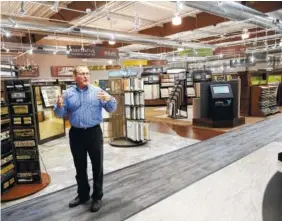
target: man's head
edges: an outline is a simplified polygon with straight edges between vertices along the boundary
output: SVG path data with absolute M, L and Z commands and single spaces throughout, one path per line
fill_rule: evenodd
M 83 65 L 79 65 L 74 68 L 73 75 L 78 87 L 81 88 L 83 88 L 89 85 L 89 81 L 90 75 L 89 68 L 88 70 L 87 66 Z

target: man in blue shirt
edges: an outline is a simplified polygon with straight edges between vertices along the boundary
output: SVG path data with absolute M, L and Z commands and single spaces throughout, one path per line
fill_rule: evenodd
M 103 196 L 103 136 L 100 124 L 102 121 L 102 108 L 109 112 L 115 112 L 117 105 L 115 98 L 111 96 L 98 87 L 89 84 L 89 69 L 85 66 L 77 66 L 74 70 L 74 78 L 77 86 L 67 89 L 63 96 L 59 96 L 57 103 L 54 108 L 55 116 L 62 117 L 68 115 L 71 126 L 69 133 L 70 146 L 76 170 L 77 190 L 78 196 L 68 204 L 70 208 L 77 206 L 89 200 L 90 187 L 88 182 L 87 169 L 87 154 L 88 152 L 92 164 L 93 178 L 93 189 L 91 209 L 92 213 L 98 211 L 101 207 L 101 200 Z

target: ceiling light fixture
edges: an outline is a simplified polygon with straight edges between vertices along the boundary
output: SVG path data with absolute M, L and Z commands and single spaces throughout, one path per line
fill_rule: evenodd
M 108 64 L 112 64 L 114 62 L 112 60 L 108 60 Z
M 180 17 L 176 14 L 175 17 L 172 18 L 172 24 L 176 26 L 181 24 L 182 22 L 182 18 Z
M 12 25 L 16 28 L 17 28 L 18 24 L 10 17 L 8 19 Z
M 176 50 L 180 51 L 184 51 L 184 48 L 179 48 Z
M 249 38 L 250 34 L 248 31 L 248 29 L 244 29 L 242 33 L 241 38 L 244 40 Z
M 11 35 L 12 34 L 8 31 L 5 31 L 5 35 L 8 39 Z
M 115 45 L 116 42 L 114 40 L 110 40 L 107 42 L 111 45 Z

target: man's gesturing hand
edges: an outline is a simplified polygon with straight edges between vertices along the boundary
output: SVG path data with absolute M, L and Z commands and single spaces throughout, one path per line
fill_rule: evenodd
M 111 99 L 111 96 L 107 93 L 102 90 L 99 92 L 98 91 L 97 98 L 98 99 L 100 99 L 107 102 L 108 101 Z
M 63 96 L 59 95 L 58 96 L 57 106 L 60 108 L 63 106 L 64 99 Z

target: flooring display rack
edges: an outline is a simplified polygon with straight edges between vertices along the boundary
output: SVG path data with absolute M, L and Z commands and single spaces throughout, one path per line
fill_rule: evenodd
M 13 147 L 13 154 L 15 162 L 16 174 L 16 182 L 19 184 L 37 183 L 41 183 L 41 171 L 40 167 L 38 146 L 37 139 L 37 135 L 35 119 L 35 112 L 34 105 L 32 101 L 33 93 L 31 84 L 30 80 L 6 80 L 5 83 L 6 93 L 6 97 L 8 102 L 9 108 L 9 116 L 11 120 L 10 128 L 12 145 Z
M 187 92 L 186 94 L 187 88 L 187 82 L 186 77 L 185 79 L 177 80 L 177 83 L 172 93 L 167 102 L 167 112 L 168 116 L 174 119 L 183 119 L 188 118 L 188 112 L 187 108 L 188 104 L 187 99 Z
M 10 135 L 10 120 L 9 107 L 7 103 L 3 100 L 1 103 L 1 194 L 5 193 L 6 192 L 11 188 L 14 186 L 16 178 L 15 163 L 15 156 L 14 158 L 12 143 Z
M 127 77 L 126 75 L 122 77 L 110 77 L 109 80 L 110 94 L 116 98 L 117 102 L 117 110 L 113 113 L 110 114 L 109 123 L 109 133 L 110 139 L 109 144 L 113 146 L 120 147 L 128 147 L 139 146 L 144 144 L 148 141 L 149 137 L 149 124 L 145 120 L 144 88 L 143 80 L 134 76 Z

